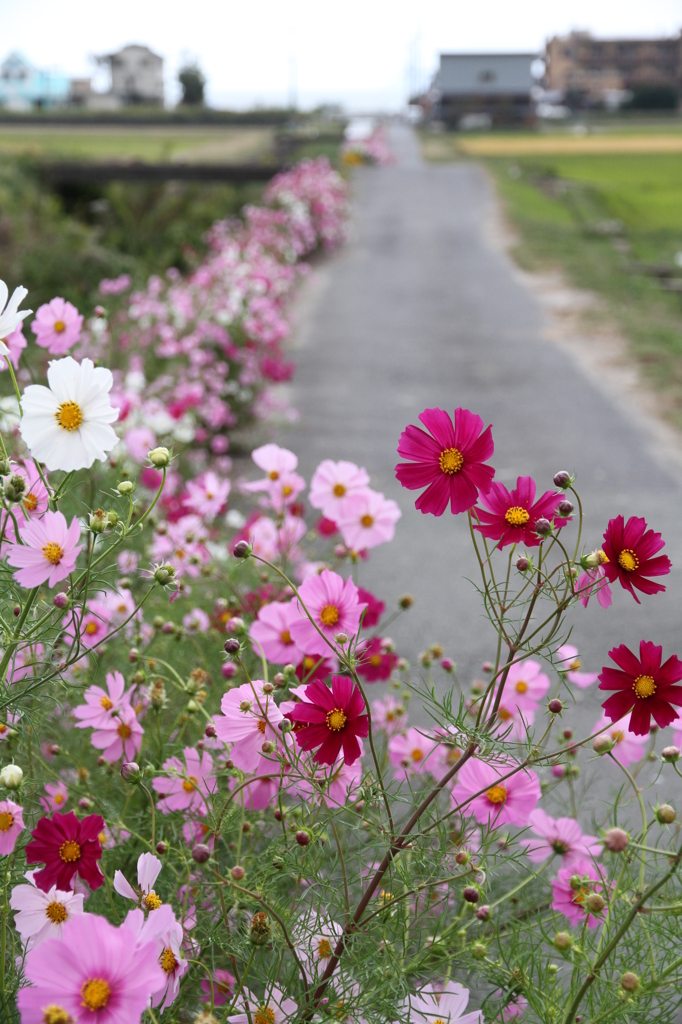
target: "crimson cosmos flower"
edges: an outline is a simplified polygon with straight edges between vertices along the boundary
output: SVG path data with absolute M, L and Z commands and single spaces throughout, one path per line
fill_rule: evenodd
M 454 425 L 447 412 L 437 408 L 427 409 L 418 416 L 430 434 L 413 425 L 408 425 L 401 435 L 397 453 L 411 462 L 398 464 L 395 468 L 397 480 L 405 487 L 413 490 L 427 487 L 414 504 L 420 512 L 442 516 L 449 502 L 452 514 L 465 512 L 477 502 L 480 491 L 486 494 L 490 489 L 495 469 L 482 464 L 493 455 L 494 449 L 490 426 L 483 430 L 483 419 L 460 406 L 454 412 Z
M 330 689 L 317 679 L 305 689 L 306 700 L 296 705 L 287 716 L 295 723 L 304 723 L 303 727 L 294 730 L 297 742 L 306 752 L 318 747 L 313 759 L 319 763 L 331 765 L 336 761 L 342 746 L 345 765 L 352 765 L 361 755 L 361 747 L 357 737 L 367 737 L 369 729 L 369 720 L 365 713 L 365 705 L 359 690 L 349 678 L 341 676 L 332 676 Z
M 357 651 L 358 657 L 358 673 L 364 677 L 368 682 L 372 683 L 389 678 L 398 661 L 397 656 L 393 653 L 384 651 L 380 637 L 375 637 L 360 646 Z
M 617 691 L 602 704 L 604 712 L 613 722 L 617 722 L 632 710 L 628 730 L 637 735 L 647 735 L 650 730 L 651 716 L 662 729 L 677 719 L 677 713 L 672 705 L 682 705 L 682 687 L 672 685 L 682 680 L 682 662 L 674 654 L 661 666 L 662 647 L 644 639 L 640 644 L 640 660 L 623 644 L 611 650 L 608 655 L 618 666 L 621 671 L 604 666 L 600 675 L 599 689 Z
M 623 515 L 609 521 L 604 537 L 603 550 L 609 561 L 603 564 L 604 573 L 610 582 L 620 581 L 622 587 L 630 592 L 637 603 L 641 603 L 632 588 L 636 588 L 647 595 L 665 591 L 666 586 L 654 582 L 646 577 L 666 575 L 671 571 L 671 560 L 665 555 L 652 557 L 665 546 L 660 533 L 647 529 L 647 522 L 642 518 L 630 517 L 625 525 Z
M 98 815 L 89 815 L 80 821 L 72 811 L 66 814 L 55 813 L 52 818 L 42 817 L 31 834 L 34 838 L 26 846 L 26 859 L 28 864 L 45 863 L 45 867 L 34 874 L 33 879 L 39 889 L 47 891 L 55 884 L 60 891 L 70 891 L 73 877 L 76 873 L 94 890 L 103 884 L 103 877 L 97 863 L 103 853 L 99 838 L 104 828 L 104 819 Z
M 509 544 L 523 544 L 527 547 L 538 546 L 541 538 L 535 533 L 535 525 L 539 518 L 545 518 L 551 521 L 556 516 L 554 527 L 560 527 L 570 520 L 557 515 L 557 507 L 562 495 L 554 491 L 547 491 L 535 502 L 536 484 L 530 476 L 517 477 L 517 487 L 510 492 L 501 482 L 495 481 L 483 500 L 484 508 L 478 507 L 474 510 L 474 517 L 478 517 L 480 525 L 473 526 L 485 537 L 499 542 L 497 547 L 501 548 Z

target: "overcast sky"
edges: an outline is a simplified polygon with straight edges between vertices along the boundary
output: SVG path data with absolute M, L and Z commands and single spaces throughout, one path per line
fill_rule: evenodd
M 91 54 L 106 53 L 132 42 L 146 44 L 165 58 L 168 99 L 177 99 L 176 71 L 185 58 L 197 58 L 207 77 L 209 101 L 218 107 L 286 103 L 294 90 L 300 105 L 308 107 L 324 101 L 341 102 L 350 110 L 400 107 L 408 91 L 410 65 L 417 66 L 424 82 L 436 67 L 438 51 L 476 51 L 539 50 L 547 37 L 579 27 L 601 36 L 673 35 L 682 28 L 681 0 L 653 0 L 625 3 L 620 0 L 515 0 L 341 0 L 119 0 L 102 4 L 87 0 L 0 0 L 0 59 L 11 50 L 20 50 L 38 66 L 58 68 L 74 76 L 92 75 Z

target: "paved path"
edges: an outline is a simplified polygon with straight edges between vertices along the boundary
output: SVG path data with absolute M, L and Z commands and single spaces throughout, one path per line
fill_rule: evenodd
M 437 640 L 458 663 L 464 682 L 479 674 L 481 662 L 492 655 L 495 636 L 481 614 L 478 598 L 465 578 L 477 576 L 464 516 L 425 517 L 414 510 L 415 493 L 402 490 L 393 474 L 400 431 L 427 406 L 468 407 L 493 424 L 496 476 L 510 487 L 518 474 L 532 474 L 540 488 L 550 488 L 556 469 L 575 469 L 587 512 L 586 544 L 597 547 L 609 516 L 643 514 L 668 540 L 667 550 L 676 566 L 666 594 L 645 599 L 641 608 L 619 588 L 611 610 L 576 611 L 574 638 L 582 649 L 585 667 L 600 669 L 612 644 L 649 638 L 682 655 L 682 634 L 679 629 L 682 588 L 682 489 L 634 418 L 604 397 L 567 353 L 543 338 L 543 314 L 537 302 L 517 280 L 508 257 L 490 244 L 485 228 L 495 200 L 483 171 L 473 164 L 424 165 L 410 130 L 396 127 L 391 140 L 400 162 L 392 168 L 359 170 L 354 177 L 354 234 L 352 242 L 320 272 L 303 319 L 293 399 L 302 420 L 280 439 L 298 452 L 304 476 L 324 457 L 349 459 L 367 467 L 374 487 L 397 500 L 403 512 L 395 542 L 378 549 L 360 573 L 360 581 L 390 603 L 407 590 L 416 596 L 416 606 L 391 632 L 408 658 Z M 580 717 L 590 726 L 597 713 L 598 693 L 588 690 Z

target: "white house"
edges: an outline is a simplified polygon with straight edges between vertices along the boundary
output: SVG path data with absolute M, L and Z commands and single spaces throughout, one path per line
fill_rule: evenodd
M 109 66 L 111 74 L 111 87 L 110 94 L 116 101 L 126 105 L 135 104 L 164 105 L 163 59 L 146 46 L 134 44 L 123 47 L 120 51 L 98 58 L 99 63 Z

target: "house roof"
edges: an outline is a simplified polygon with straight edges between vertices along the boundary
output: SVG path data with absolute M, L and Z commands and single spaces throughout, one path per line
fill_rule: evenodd
M 538 53 L 506 53 L 502 54 L 470 53 L 445 53 L 440 55 L 440 66 L 432 85 L 446 95 L 487 94 L 510 94 L 528 93 L 536 82 L 531 72 L 531 65 L 538 57 Z

